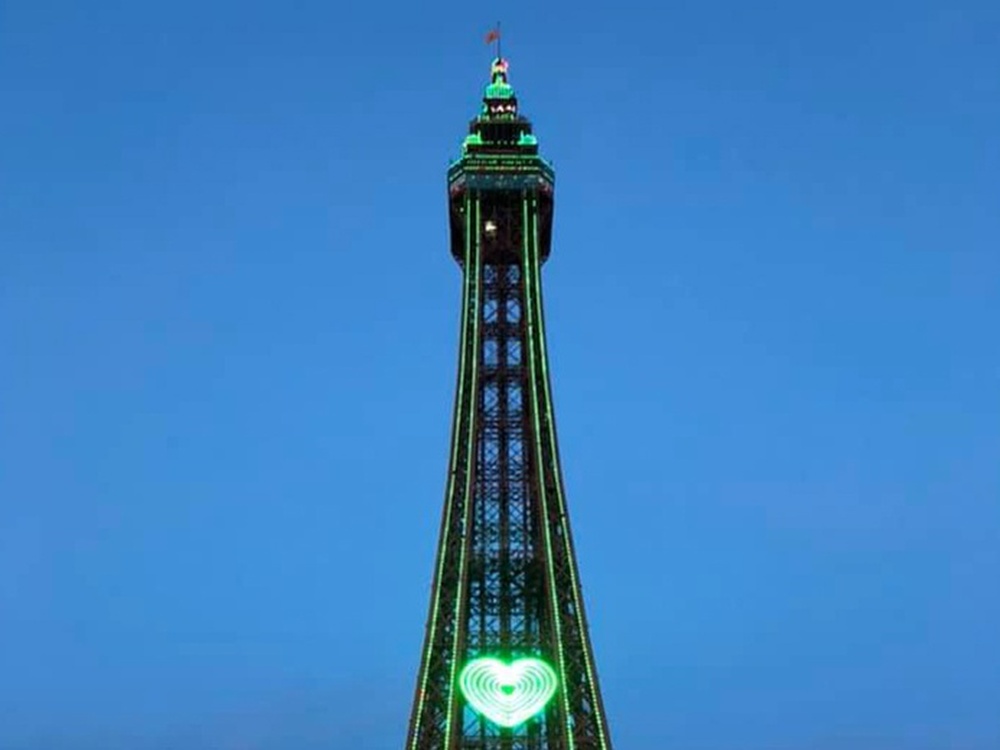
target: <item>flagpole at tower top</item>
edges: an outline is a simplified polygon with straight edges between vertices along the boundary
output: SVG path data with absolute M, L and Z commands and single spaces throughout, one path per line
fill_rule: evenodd
M 498 60 L 502 60 L 501 47 L 501 37 L 500 22 L 498 21 L 493 29 L 490 30 L 486 36 L 486 44 L 496 41 L 496 57 Z

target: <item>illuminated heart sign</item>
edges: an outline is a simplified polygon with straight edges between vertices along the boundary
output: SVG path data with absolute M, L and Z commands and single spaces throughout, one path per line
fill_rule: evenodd
M 498 726 L 509 728 L 517 726 L 542 711 L 557 689 L 558 679 L 554 670 L 544 662 L 535 658 L 520 658 L 508 664 L 496 658 L 485 657 L 470 661 L 464 668 L 459 677 L 460 689 L 472 708 Z

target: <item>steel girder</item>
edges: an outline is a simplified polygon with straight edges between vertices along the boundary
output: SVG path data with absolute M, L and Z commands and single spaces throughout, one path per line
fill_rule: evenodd
M 449 472 L 430 609 L 406 750 L 611 750 L 611 745 L 590 644 L 561 476 L 546 352 L 540 269 L 548 254 L 552 212 L 551 190 L 468 189 L 451 190 L 452 251 L 463 268 L 462 317 Z M 512 729 L 500 729 L 468 706 L 457 687 L 457 676 L 464 663 L 483 655 L 540 657 L 556 669 L 560 688 L 541 714 Z

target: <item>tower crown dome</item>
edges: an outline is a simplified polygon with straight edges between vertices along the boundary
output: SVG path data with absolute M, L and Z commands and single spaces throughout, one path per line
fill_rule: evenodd
M 483 114 L 487 116 L 514 117 L 517 113 L 517 101 L 513 87 L 509 83 L 508 76 L 509 62 L 498 56 L 491 65 L 491 82 L 485 87 L 483 101 Z
M 502 99 L 514 97 L 514 91 L 508 80 L 508 74 L 509 64 L 507 60 L 500 58 L 496 58 L 491 65 L 491 82 L 486 86 L 484 98 L 489 99 L 495 98 Z

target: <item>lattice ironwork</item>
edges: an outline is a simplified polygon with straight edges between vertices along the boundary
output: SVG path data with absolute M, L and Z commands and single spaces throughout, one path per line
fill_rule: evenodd
M 473 121 L 460 158 L 449 170 L 451 251 L 463 269 L 462 317 L 449 472 L 429 616 L 406 750 L 611 750 L 611 745 L 589 638 L 561 476 L 546 351 L 540 271 L 550 249 L 554 172 L 539 155 L 529 121 L 517 114 L 517 101 L 506 79 L 506 63 L 497 60 L 480 116 Z M 559 683 L 554 696 L 526 721 L 514 727 L 502 727 L 472 705 L 458 688 L 458 674 L 469 661 L 488 656 L 511 660 L 526 657 L 539 658 L 553 667 Z

